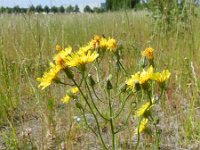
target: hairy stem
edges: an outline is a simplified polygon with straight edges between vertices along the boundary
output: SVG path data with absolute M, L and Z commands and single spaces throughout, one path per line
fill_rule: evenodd
M 87 97 L 86 97 L 81 89 L 77 83 L 74 79 L 73 77 L 72 80 L 74 83 L 78 88 L 81 94 L 89 108 L 94 118 L 97 125 L 97 129 L 98 131 L 99 137 L 104 148 L 104 149 L 108 150 L 108 148 L 106 146 L 102 136 L 100 127 L 98 119 L 91 106 L 89 102 L 88 101 Z

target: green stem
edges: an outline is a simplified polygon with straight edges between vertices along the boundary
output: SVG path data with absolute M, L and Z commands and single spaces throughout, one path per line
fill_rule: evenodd
M 109 119 L 104 116 L 99 110 L 94 102 L 94 100 L 91 93 L 89 86 L 86 80 L 86 78 L 84 79 L 85 81 L 85 83 L 89 93 L 90 98 L 94 107 L 100 116 L 105 120 L 109 121 Z
M 136 150 L 138 149 L 140 141 L 140 133 L 138 133 L 137 139 L 137 143 L 135 149 Z
M 126 76 L 129 76 L 128 72 L 126 70 L 120 61 L 118 62 L 122 69 L 125 73 Z
M 69 83 L 65 83 L 59 80 L 55 80 L 56 83 L 69 86 L 73 86 L 73 85 Z
M 99 122 L 96 115 L 95 114 L 91 106 L 83 92 L 79 86 L 74 79 L 73 77 L 72 80 L 74 83 L 78 88 L 81 94 L 88 106 L 95 120 L 97 125 L 97 129 L 98 131 L 99 137 L 104 148 L 104 149 L 108 150 L 108 148 L 106 146 L 101 133 Z
M 156 132 L 155 135 L 156 139 L 155 137 L 156 149 L 159 150 L 160 149 L 160 145 L 159 142 L 160 144 L 159 136 L 159 132 L 157 127 L 157 123 L 156 125 L 154 118 L 153 119 L 152 115 L 150 115 L 150 119 L 154 122 L 153 124 L 155 128 Z
M 84 79 L 84 75 L 83 73 L 81 81 L 79 85 L 79 88 L 82 84 Z
M 159 140 L 159 134 L 158 129 L 156 124 L 154 122 L 154 126 L 156 130 L 156 135 L 155 133 L 156 139 L 155 137 L 156 149 L 159 150 L 160 149 Z
M 127 118 L 126 119 L 124 126 L 115 131 L 115 134 L 119 133 L 121 131 L 125 130 L 128 126 L 128 121 L 132 113 L 132 110 L 130 110 L 130 111 Z
M 126 102 L 131 95 L 130 93 L 125 99 L 123 102 L 122 106 L 117 114 L 113 117 L 114 119 L 118 117 L 121 113 L 122 112 L 124 107 L 126 103 Z
M 116 149 L 115 134 L 113 121 L 114 117 L 113 119 L 113 113 L 111 101 L 111 97 L 110 90 L 107 90 L 108 94 L 109 105 L 110 117 L 110 124 L 111 128 L 112 140 L 112 149 L 115 150 Z
M 137 130 L 137 136 L 138 134 L 137 139 L 137 141 L 135 149 L 136 150 L 139 148 L 140 138 L 140 131 L 139 133 L 140 126 L 142 119 L 142 117 L 139 122 Z
M 159 99 L 161 103 L 161 108 L 164 108 L 165 104 L 163 98 L 162 99 L 164 92 L 164 88 L 163 90 L 162 88 L 161 93 L 159 97 Z
M 160 148 L 159 142 L 160 144 L 159 137 L 159 133 L 156 125 L 155 124 L 156 132 L 156 149 L 159 150 Z
M 97 94 L 94 88 L 94 86 L 92 86 L 92 90 L 96 98 L 103 103 L 106 103 L 102 101 Z
M 98 136 L 98 135 L 95 131 L 89 124 L 86 118 L 85 114 L 85 110 L 83 109 L 81 109 L 83 114 L 83 117 L 87 127 L 94 133 L 97 138 Z

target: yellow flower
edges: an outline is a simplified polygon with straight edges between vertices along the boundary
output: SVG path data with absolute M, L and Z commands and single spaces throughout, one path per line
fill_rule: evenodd
M 134 89 L 135 88 L 135 84 L 138 83 L 139 83 L 140 73 L 140 72 L 137 73 L 131 76 L 131 78 L 126 80 L 126 83 L 130 89 Z
M 89 63 L 94 61 L 99 55 L 95 50 L 92 54 L 91 51 L 88 51 L 88 53 L 84 53 L 80 54 L 76 53 L 71 54 L 66 60 L 66 65 L 70 67 L 74 67 L 78 66 L 82 65 L 81 66 Z
M 109 50 L 110 51 L 115 51 L 116 49 L 116 40 L 114 38 L 110 38 L 110 37 L 107 39 L 103 37 L 98 36 L 94 36 L 94 38 L 90 41 L 88 45 L 90 48 L 91 49 L 95 49 L 100 47 L 100 48 Z
M 71 96 L 67 95 L 62 99 L 60 100 L 64 103 L 68 103 L 70 99 L 70 97 Z
M 141 106 L 135 113 L 135 117 L 139 117 L 143 116 L 146 111 L 149 110 L 150 106 L 151 106 L 150 102 L 147 102 Z
M 56 45 L 56 49 L 58 52 L 62 50 L 62 47 L 60 45 Z
M 69 90 L 68 91 L 65 97 L 62 99 L 60 100 L 64 103 L 68 103 L 70 99 L 71 98 L 75 98 L 75 94 L 79 91 L 78 88 L 79 87 L 73 87 Z
M 89 42 L 89 45 L 94 49 L 98 48 L 99 47 L 101 38 L 99 36 L 95 35 L 93 39 Z
M 136 83 L 139 83 L 141 85 L 145 83 L 152 78 L 153 72 L 153 67 L 151 66 L 146 70 L 141 71 L 143 72 L 139 72 L 133 75 L 132 75 L 130 79 L 126 80 L 126 84 L 130 87 L 129 88 L 133 89 L 134 88 Z
M 153 72 L 153 67 L 151 66 L 146 70 L 148 71 L 143 70 L 140 75 L 139 82 L 141 84 L 145 83 L 146 82 L 150 79 L 151 79 Z
M 81 47 L 79 49 L 77 53 L 81 55 L 84 53 L 86 53 L 93 48 L 92 47 L 92 46 L 88 44 L 88 45 Z
M 75 94 L 79 91 L 78 88 L 79 87 L 73 87 L 70 89 L 71 93 Z
M 37 81 L 41 82 L 40 83 L 38 87 L 41 87 L 41 89 L 44 89 L 49 86 L 56 77 L 58 72 L 60 71 L 61 67 L 52 63 L 50 63 L 50 67 L 49 71 L 44 73 L 42 77 L 43 78 L 37 78 Z
M 109 38 L 107 42 L 107 49 L 111 51 L 114 51 L 116 48 L 116 40 L 112 38 Z
M 153 80 L 154 80 L 160 83 L 164 82 L 169 79 L 170 75 L 171 75 L 169 71 L 168 70 L 164 70 L 160 73 L 158 72 L 153 74 L 152 79 Z
M 154 58 L 154 54 L 153 53 L 154 49 L 150 47 L 148 48 L 147 48 L 143 51 L 142 52 L 142 56 L 147 58 L 148 59 L 153 59 Z
M 63 68 L 64 66 L 66 57 L 72 52 L 72 47 L 68 47 L 63 50 L 59 51 L 59 53 L 54 56 L 53 60 L 55 61 L 56 65 L 58 65 Z
M 107 47 L 107 43 L 108 43 L 107 39 L 103 38 L 101 38 L 100 43 L 100 48 L 106 49 Z
M 141 133 L 141 132 L 145 130 L 146 126 L 147 122 L 148 124 L 148 119 L 147 118 L 143 118 L 139 125 L 138 126 L 135 130 L 135 134 Z

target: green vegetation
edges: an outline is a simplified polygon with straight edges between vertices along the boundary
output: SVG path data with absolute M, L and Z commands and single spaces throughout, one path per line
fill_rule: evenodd
M 28 13 L 47 13 L 47 14 L 51 12 L 52 13 L 79 13 L 80 11 L 78 5 L 73 6 L 71 5 L 70 5 L 65 8 L 64 6 L 59 6 L 61 7 L 54 6 L 50 7 L 46 5 L 46 6 L 39 5 L 35 6 L 32 5 L 28 8 L 21 8 L 17 5 L 18 6 L 10 7 L 0 7 L 0 14 L 6 13 L 10 14 L 13 13 L 18 14 L 23 13 L 21 14 Z
M 195 13 L 189 17 L 189 23 L 178 19 L 173 21 L 169 28 L 165 27 L 168 25 L 163 16 L 157 19 L 146 11 L 128 11 L 112 12 L 100 14 L 71 14 L 37 15 L 31 14 L 17 15 L 1 14 L 0 19 L 0 101 L 0 149 L 100 149 L 97 139 L 88 129 L 84 122 L 84 118 L 79 111 L 75 109 L 75 101 L 71 100 L 68 104 L 64 104 L 59 100 L 64 97 L 67 89 L 62 86 L 54 85 L 42 91 L 38 87 L 38 83 L 36 78 L 41 76 L 46 69 L 50 60 L 55 51 L 55 45 L 60 44 L 63 48 L 72 45 L 74 49 L 85 44 L 95 35 L 110 36 L 114 37 L 123 48 L 121 59 L 122 64 L 126 66 L 130 75 L 138 71 L 140 66 L 138 64 L 141 60 L 141 51 L 150 46 L 154 48 L 155 58 L 155 64 L 159 70 L 164 69 L 169 69 L 171 75 L 165 95 L 163 95 L 164 105 L 162 108 L 156 106 L 155 110 L 158 115 L 159 120 L 160 144 L 161 149 L 198 149 L 200 138 L 199 132 L 200 128 L 199 109 L 199 93 L 200 83 L 199 76 L 200 70 L 199 66 L 200 62 L 200 45 L 199 41 L 200 37 L 199 30 L 200 21 L 199 17 L 200 13 L 194 9 Z M 116 139 L 122 139 L 118 145 L 121 149 L 134 149 L 136 145 L 137 140 L 134 133 L 135 127 L 135 123 L 130 119 L 128 127 L 117 135 Z M 150 149 L 154 148 L 152 137 L 146 136 L 145 134 L 141 136 L 140 149 Z M 100 124 L 105 140 L 110 138 L 110 134 L 108 133 L 109 123 L 101 121 Z M 123 123 L 124 116 L 128 115 L 123 111 L 121 117 L 114 121 L 120 127 Z M 95 128 L 93 116 L 85 114 L 91 126 Z M 107 76 L 107 61 L 104 64 L 102 71 Z M 131 106 L 134 107 L 134 97 L 130 106 L 124 106 L 126 111 Z
M 138 4 L 140 3 L 140 0 L 106 0 L 106 9 L 109 10 L 117 10 L 122 9 L 126 8 L 125 9 L 129 8 L 133 8 Z

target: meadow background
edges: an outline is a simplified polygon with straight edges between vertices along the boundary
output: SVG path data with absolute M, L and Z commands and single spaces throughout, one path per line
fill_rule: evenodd
M 110 12 L 99 14 L 53 14 L 49 15 L 21 14 L 1 14 L 0 17 L 0 149 L 99 149 L 97 141 L 88 130 L 85 126 L 82 117 L 75 108 L 73 101 L 68 104 L 63 104 L 60 100 L 64 95 L 65 89 L 61 86 L 54 85 L 42 91 L 37 87 L 38 85 L 36 78 L 41 76 L 46 69 L 50 60 L 55 51 L 56 43 L 64 47 L 70 45 L 76 48 L 86 43 L 95 35 L 101 35 L 114 37 L 124 48 L 122 62 L 128 69 L 130 73 L 136 72 L 140 61 L 141 51 L 150 46 L 155 49 L 156 65 L 159 68 L 165 68 L 170 70 L 171 75 L 167 90 L 165 94 L 165 110 L 158 110 L 161 124 L 161 149 L 194 149 L 198 150 L 200 147 L 200 82 L 199 78 L 200 74 L 200 33 L 199 29 L 200 23 L 199 9 L 194 16 L 190 16 L 190 25 L 177 22 L 171 30 L 162 30 L 163 24 L 155 20 L 148 11 L 142 10 L 137 12 L 129 10 L 128 11 Z M 118 136 L 121 140 L 121 149 L 133 149 L 134 137 L 134 133 L 131 134 L 128 129 Z M 140 149 L 148 149 L 148 143 L 144 143 Z

